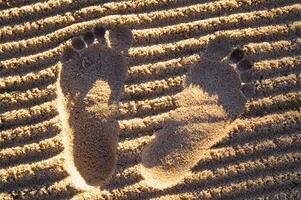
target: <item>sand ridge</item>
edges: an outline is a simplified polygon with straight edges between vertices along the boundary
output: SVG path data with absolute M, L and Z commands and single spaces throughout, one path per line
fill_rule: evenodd
M 99 24 L 111 28 L 119 24 L 126 24 L 133 30 L 133 45 L 129 50 L 129 66 L 128 75 L 121 98 L 118 123 L 120 127 L 117 167 L 116 171 L 105 189 L 113 199 L 234 199 L 262 199 L 272 196 L 287 195 L 296 200 L 300 187 L 300 132 L 301 128 L 300 97 L 300 4 L 299 0 L 287 1 L 280 0 L 240 1 L 113 1 L 106 3 L 98 1 L 80 1 L 76 4 L 65 1 L 44 1 L 40 3 L 34 0 L 28 2 L 30 6 L 24 6 L 22 1 L 14 1 L 16 8 L 1 7 L 0 16 L 0 161 L 1 170 L 0 196 L 9 199 L 75 199 L 83 197 L 87 199 L 89 192 L 77 188 L 65 167 L 63 133 L 57 105 L 56 83 L 60 67 L 58 63 L 64 48 L 68 45 L 69 39 L 82 34 Z M 198 53 L 205 50 L 206 44 L 215 37 L 213 34 L 227 35 L 236 46 L 240 46 L 254 64 L 250 86 L 254 90 L 246 104 L 246 111 L 241 119 L 235 121 L 229 129 L 228 136 L 211 148 L 192 170 L 190 174 L 175 186 L 164 190 L 157 190 L 147 186 L 140 173 L 141 151 L 153 138 L 153 133 L 161 129 L 170 117 L 170 112 L 177 108 L 176 95 L 183 90 L 186 74 L 190 64 L 201 61 Z M 56 161 L 58 155 L 62 161 Z

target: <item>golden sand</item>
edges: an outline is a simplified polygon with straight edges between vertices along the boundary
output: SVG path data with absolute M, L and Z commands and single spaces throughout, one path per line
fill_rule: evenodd
M 282 197 L 293 199 L 301 199 L 301 59 L 301 5 L 299 0 L 204 0 L 161 0 L 105 1 L 95 0 L 84 1 L 60 0 L 0 0 L 0 199 L 142 199 L 260 199 Z M 255 94 L 247 94 L 246 102 L 233 104 L 233 109 L 242 107 L 246 110 L 240 115 L 231 116 L 218 102 L 223 94 L 226 102 L 238 102 L 240 94 L 229 99 L 222 89 L 215 96 L 210 94 L 209 82 L 219 83 L 232 74 L 231 70 L 218 70 L 214 76 L 196 76 L 207 73 L 206 67 L 217 65 L 205 59 L 213 55 L 214 49 L 206 48 L 209 42 L 221 36 L 226 38 L 234 47 L 239 45 L 253 63 L 251 88 Z M 106 35 L 106 44 L 93 43 L 78 51 L 69 51 L 73 38 L 87 33 L 100 25 L 108 29 L 111 34 Z M 131 42 L 115 29 L 121 25 L 129 28 L 132 35 Z M 240 88 L 235 78 L 223 83 L 228 87 Z M 74 66 L 85 67 L 79 78 L 75 78 Z M 209 118 L 220 119 L 224 121 L 208 125 Z M 209 137 L 211 142 L 200 145 L 203 141 L 200 136 Z M 124 69 L 123 73 L 114 72 L 115 68 Z M 105 66 L 101 74 L 96 66 Z M 73 57 L 67 61 L 61 56 Z M 199 87 L 190 87 L 191 82 Z

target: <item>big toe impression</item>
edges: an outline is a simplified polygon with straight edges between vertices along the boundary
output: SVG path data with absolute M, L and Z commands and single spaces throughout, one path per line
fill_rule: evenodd
M 231 44 L 229 38 L 225 36 L 221 35 L 219 36 L 218 36 L 214 39 L 209 41 L 209 42 L 207 45 L 204 56 L 208 59 L 215 61 L 218 61 L 228 55 L 231 49 Z

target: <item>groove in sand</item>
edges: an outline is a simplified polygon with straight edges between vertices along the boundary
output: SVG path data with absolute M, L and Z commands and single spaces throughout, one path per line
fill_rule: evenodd
M 1 180 L 8 188 L 0 190 L 0 198 L 17 199 L 49 200 L 66 199 L 146 199 L 210 199 L 214 198 L 231 199 L 240 198 L 247 199 L 266 198 L 281 191 L 288 195 L 293 190 L 301 189 L 296 184 L 300 183 L 300 149 L 301 145 L 300 122 L 300 47 L 300 1 L 270 0 L 247 1 L 227 0 L 228 1 L 166 0 L 112 1 L 104 4 L 98 0 L 80 1 L 73 3 L 66 1 L 44 1 L 28 0 L 25 5 L 23 0 L 9 0 L 11 7 L 0 3 L 0 21 L 3 20 L 0 29 L 1 40 L 0 83 L 1 113 L 0 142 L 1 172 L 10 172 L 9 177 Z M 108 196 L 103 195 L 103 190 L 95 187 L 82 189 L 76 186 L 70 176 L 63 178 L 67 173 L 60 163 L 49 170 L 43 167 L 23 171 L 23 166 L 38 166 L 40 162 L 53 163 L 56 156 L 63 156 L 67 159 L 65 145 L 70 141 L 61 142 L 64 132 L 53 100 L 57 95 L 52 86 L 58 77 L 59 70 L 55 66 L 61 54 L 70 44 L 69 38 L 83 34 L 93 28 L 97 23 L 111 28 L 119 24 L 128 24 L 133 30 L 133 46 L 129 51 L 129 70 L 121 105 L 118 124 L 120 129 L 116 171 L 110 181 L 107 181 Z M 257 92 L 246 104 L 247 113 L 232 123 L 226 137 L 207 151 L 183 181 L 171 188 L 160 190 L 153 189 L 147 185 L 140 173 L 141 152 L 154 137 L 153 133 L 165 127 L 172 114 L 178 109 L 175 97 L 184 90 L 185 77 L 190 66 L 203 61 L 198 53 L 205 50 L 207 43 L 218 35 L 227 35 L 234 44 L 241 47 L 254 63 L 251 77 L 247 74 L 240 77 L 245 80 L 251 80 Z M 50 177 L 49 181 L 37 182 L 41 176 Z M 250 178 L 254 172 L 259 172 L 256 178 Z M 74 173 L 67 169 L 68 175 Z

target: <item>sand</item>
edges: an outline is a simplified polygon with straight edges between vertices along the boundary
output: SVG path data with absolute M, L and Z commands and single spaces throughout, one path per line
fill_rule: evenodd
M 0 1 L 0 199 L 261 199 L 274 198 L 301 199 L 301 108 L 301 44 L 300 33 L 301 29 L 300 4 L 299 0 L 241 1 L 232 0 L 222 1 L 143 0 L 135 1 L 81 1 L 57 0 Z M 107 30 L 103 39 L 101 36 L 100 25 Z M 238 49 L 234 57 L 229 55 L 233 49 Z M 243 60 L 239 59 L 241 51 L 245 54 Z M 94 41 L 93 31 L 97 33 Z

